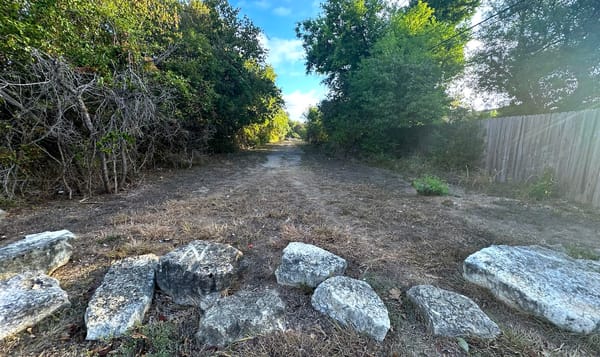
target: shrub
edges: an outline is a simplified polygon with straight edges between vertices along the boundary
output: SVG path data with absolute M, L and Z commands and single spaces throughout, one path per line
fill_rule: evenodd
M 126 357 L 132 356 L 165 357 L 175 355 L 177 350 L 176 329 L 173 324 L 165 322 L 160 322 L 153 324 L 139 326 L 128 335 L 122 338 L 123 342 L 116 352 L 116 355 Z
M 462 122 L 447 123 L 430 126 L 430 133 L 422 141 L 423 149 L 431 159 L 432 163 L 438 167 L 451 170 L 457 170 L 472 169 L 476 167 L 480 164 L 484 150 L 484 136 L 480 124 L 476 121 L 466 121 Z
M 540 201 L 557 196 L 558 191 L 557 182 L 553 170 L 549 168 L 545 168 L 543 175 L 525 187 L 525 194 L 526 198 Z
M 448 184 L 443 181 L 437 177 L 429 175 L 427 175 L 413 181 L 412 186 L 417 190 L 418 194 L 428 196 L 438 196 L 447 195 L 449 191 Z

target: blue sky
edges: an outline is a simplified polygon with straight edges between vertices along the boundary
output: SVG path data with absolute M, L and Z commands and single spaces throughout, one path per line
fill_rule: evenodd
M 326 95 L 326 88 L 320 84 L 322 77 L 314 75 L 306 75 L 304 53 L 301 41 L 295 37 L 295 24 L 307 18 L 314 18 L 318 15 L 320 7 L 320 1 L 268 0 L 230 0 L 233 6 L 240 9 L 241 14 L 248 16 L 254 24 L 261 28 L 264 34 L 261 38 L 262 45 L 270 52 L 267 61 L 273 66 L 278 76 L 277 84 L 282 90 L 287 110 L 292 120 L 303 120 L 302 116 L 310 105 L 315 105 Z

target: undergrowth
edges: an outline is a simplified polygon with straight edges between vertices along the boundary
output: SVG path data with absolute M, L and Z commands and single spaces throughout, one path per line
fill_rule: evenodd
M 448 194 L 449 192 L 448 184 L 436 176 L 426 175 L 422 177 L 413 181 L 412 186 L 416 189 L 418 194 L 428 196 L 443 196 Z
M 122 343 L 117 351 L 113 355 L 127 357 L 141 356 L 152 357 L 167 357 L 176 355 L 177 349 L 176 326 L 167 322 L 161 322 L 140 326 L 132 331 L 124 338 Z

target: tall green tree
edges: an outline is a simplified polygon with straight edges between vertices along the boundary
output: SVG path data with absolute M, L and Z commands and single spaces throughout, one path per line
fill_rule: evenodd
M 315 19 L 310 19 L 300 22 L 296 28 L 297 36 L 302 40 L 306 55 L 306 67 L 307 71 L 327 76 L 325 82 L 330 88 L 332 95 L 345 95 L 348 75 L 357 68 L 362 59 L 368 57 L 374 44 L 382 35 L 386 25 L 386 2 L 382 0 L 331 0 L 322 4 L 322 15 Z
M 490 13 L 497 13 L 509 8 L 501 14 L 497 20 L 486 22 L 478 33 L 483 45 L 476 55 L 475 60 L 479 86 L 484 90 L 507 95 L 510 100 L 510 107 L 502 109 L 505 114 L 525 114 L 575 110 L 598 106 L 600 101 L 600 2 L 593 0 L 542 0 L 535 2 L 524 2 L 516 0 L 493 0 L 490 5 Z
M 354 108 L 349 114 L 353 116 L 348 134 L 350 142 L 360 141 L 363 149 L 381 151 L 389 149 L 393 139 L 389 134 L 395 132 L 399 129 L 428 124 L 439 120 L 447 114 L 450 100 L 445 90 L 447 82 L 462 70 L 464 63 L 463 49 L 465 40 L 446 41 L 455 37 L 457 32 L 455 26 L 437 20 L 434 16 L 434 10 L 425 3 L 421 2 L 406 12 L 396 14 L 391 20 L 386 34 L 375 44 L 371 56 L 363 60 L 358 69 L 350 78 L 349 107 Z
M 438 9 L 442 20 L 435 16 L 436 10 L 421 1 L 406 8 L 389 7 L 386 2 L 373 0 L 371 4 L 357 0 L 331 0 L 323 5 L 323 12 L 319 18 L 301 23 L 298 28 L 298 36 L 303 40 L 307 55 L 307 71 L 327 75 L 325 82 L 331 89 L 329 98 L 321 103 L 322 125 L 330 141 L 345 151 L 364 150 L 380 151 L 393 146 L 393 130 L 439 121 L 445 116 L 450 101 L 445 91 L 446 84 L 464 68 L 463 48 L 469 36 L 461 31 L 464 19 L 472 14 L 471 3 L 461 0 L 443 2 L 444 8 Z
M 239 10 L 233 8 L 224 0 L 209 0 L 203 1 L 193 0 L 183 6 L 180 29 L 183 38 L 175 44 L 176 50 L 160 67 L 172 72 L 188 82 L 191 101 L 186 99 L 185 117 L 191 127 L 208 128 L 213 132 L 208 144 L 216 151 L 230 151 L 235 149 L 236 136 L 242 128 L 253 123 L 260 123 L 273 116 L 277 109 L 270 105 L 271 101 L 281 102 L 280 90 L 275 86 L 275 74 L 272 68 L 264 64 L 265 52 L 258 40 L 260 31 L 248 18 L 239 16 Z

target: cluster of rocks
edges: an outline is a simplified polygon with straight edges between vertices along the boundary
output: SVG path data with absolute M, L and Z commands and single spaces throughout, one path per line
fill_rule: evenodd
M 313 307 L 318 311 L 362 333 L 366 334 L 379 341 L 384 339 L 390 327 L 390 322 L 387 309 L 380 298 L 366 282 L 343 276 L 347 267 L 346 261 L 342 258 L 313 245 L 297 242 L 292 242 L 284 249 L 281 264 L 277 269 L 275 273 L 278 283 L 286 286 L 315 288 L 311 301 Z
M 50 232 L 28 235 L 22 240 L 4 247 L 0 248 L 0 340 L 34 325 L 57 310 L 70 304 L 67 293 L 60 288 L 59 281 L 48 276 L 58 268 L 68 262 L 72 253 L 72 247 L 69 242 L 76 237 L 70 232 L 62 229 L 62 231 Z
M 229 289 L 239 276 L 242 252 L 229 245 L 203 241 L 194 241 L 161 257 L 151 254 L 126 258 L 113 263 L 90 300 L 84 316 L 88 340 L 99 340 L 120 336 L 136 324 L 141 323 L 151 304 L 156 287 L 172 298 L 174 303 L 199 307 L 202 312 L 197 335 L 198 341 L 211 346 L 224 346 L 243 339 L 286 329 L 285 305 L 275 289 L 261 288 L 240 291 L 230 296 L 221 297 L 221 292 Z M 465 260 L 463 273 L 466 280 L 487 288 L 502 301 L 509 305 L 542 317 L 564 329 L 584 333 L 598 332 L 600 324 L 600 262 L 573 259 L 563 254 L 539 247 L 492 246 L 475 253 Z M 70 232 L 64 230 L 26 236 L 23 240 L 0 248 L 0 339 L 30 327 L 69 303 L 67 293 L 60 288 L 59 281 L 47 275 L 69 261 L 73 250 L 70 241 L 76 237 Z M 347 266 L 345 259 L 313 245 L 293 242 L 284 249 L 280 265 L 274 273 L 279 285 L 314 289 L 311 299 L 313 308 L 323 314 L 378 341 L 383 341 L 390 328 L 390 321 L 387 309 L 382 300 L 367 282 L 344 276 Z M 406 291 L 406 298 L 417 308 L 431 333 L 438 336 L 492 339 L 501 333 L 499 327 L 468 297 L 430 285 L 417 285 Z
M 383 302 L 367 282 L 342 276 L 347 265 L 345 260 L 320 248 L 302 243 L 290 243 L 284 250 L 281 265 L 276 272 L 278 283 L 282 285 L 316 287 L 311 300 L 313 307 L 320 312 L 379 341 L 383 340 L 390 328 L 388 312 Z M 495 338 L 500 332 L 498 326 L 482 312 L 476 304 L 467 297 L 431 286 L 414 286 L 407 292 L 407 296 L 418 308 L 427 322 L 430 332 L 440 336 L 464 336 L 484 338 Z

